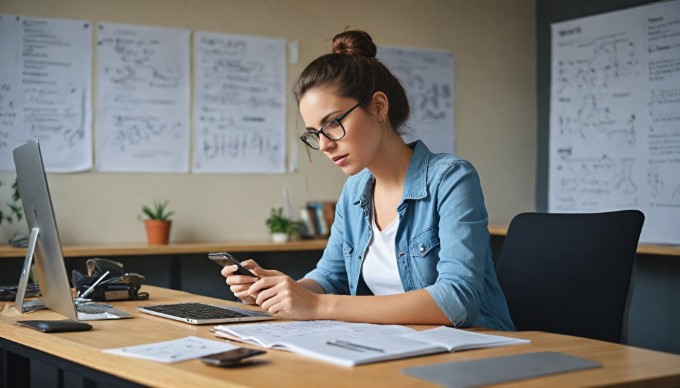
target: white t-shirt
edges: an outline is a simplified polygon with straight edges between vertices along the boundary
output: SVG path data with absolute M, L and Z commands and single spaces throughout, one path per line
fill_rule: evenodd
M 372 235 L 365 258 L 363 265 L 362 272 L 365 283 L 375 295 L 385 295 L 403 293 L 404 291 L 398 270 L 395 249 L 395 238 L 399 223 L 398 215 L 393 222 L 380 232 L 375 221 L 375 217 L 372 217 Z

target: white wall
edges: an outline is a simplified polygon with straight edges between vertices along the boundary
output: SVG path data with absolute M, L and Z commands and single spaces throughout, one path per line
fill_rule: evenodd
M 453 53 L 455 62 L 456 152 L 473 163 L 479 171 L 492 224 L 506 225 L 517 212 L 534 210 L 536 109 L 535 104 L 535 0 L 372 0 L 366 1 L 286 0 L 1 0 L 0 13 L 40 17 L 85 19 L 97 22 L 111 22 L 185 28 L 194 30 L 279 37 L 299 41 L 299 63 L 288 67 L 289 90 L 300 71 L 313 59 L 328 52 L 332 36 L 349 26 L 369 31 L 377 44 L 449 50 Z M 268 238 L 264 221 L 271 207 L 282 205 L 282 187 L 289 187 L 294 205 L 297 209 L 309 200 L 335 200 L 346 177 L 324 158 L 312 157 L 313 169 L 309 169 L 306 152 L 300 147 L 298 154 L 299 171 L 289 175 L 110 174 L 100 173 L 48 174 L 62 241 L 68 244 L 89 244 L 146 241 L 143 226 L 137 219 L 141 206 L 155 198 L 167 198 L 176 213 L 171 238 L 174 242 Z M 295 141 L 302 125 L 292 96 L 287 107 L 287 135 L 289 142 Z M 11 230 L 24 229 L 23 225 L 9 226 L 3 223 L 0 227 L 0 241 L 5 241 Z M 8 182 L 14 174 L 0 173 L 0 180 Z M 6 200 L 7 190 L 0 190 L 0 204 Z

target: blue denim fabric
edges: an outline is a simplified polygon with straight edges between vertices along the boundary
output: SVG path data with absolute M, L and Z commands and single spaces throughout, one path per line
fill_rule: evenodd
M 471 163 L 449 154 L 432 154 L 420 140 L 409 145 L 414 151 L 407 173 L 402 200 L 397 209 L 400 220 L 395 243 L 396 260 L 405 292 L 425 288 L 455 327 L 477 326 L 500 330 L 514 330 L 504 296 L 497 280 L 491 256 L 488 218 L 478 175 Z M 356 295 L 357 283 L 371 235 L 372 189 L 375 179 L 367 169 L 348 179 L 339 198 L 328 244 L 316 268 L 304 276 L 317 282 L 328 294 Z

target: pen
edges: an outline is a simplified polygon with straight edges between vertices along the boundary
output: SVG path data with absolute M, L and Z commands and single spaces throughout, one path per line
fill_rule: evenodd
M 327 341 L 326 344 L 328 345 L 340 347 L 351 350 L 360 351 L 367 350 L 377 352 L 384 353 L 384 349 L 375 348 L 367 346 L 346 341 L 338 340 L 334 340 L 332 341 Z
M 78 299 L 82 299 L 84 298 L 91 293 L 94 289 L 110 272 L 111 271 L 107 271 L 91 285 Z
M 327 341 L 326 344 L 332 346 L 334 346 L 342 348 L 349 350 L 360 352 L 364 352 L 362 350 L 357 348 L 342 344 L 337 341 Z

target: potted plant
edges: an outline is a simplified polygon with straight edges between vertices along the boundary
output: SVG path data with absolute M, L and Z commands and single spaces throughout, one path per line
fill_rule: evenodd
M 170 217 L 176 212 L 167 210 L 168 201 L 162 201 L 154 200 L 152 208 L 143 204 L 142 208 L 142 212 L 146 219 L 144 220 L 147 236 L 148 245 L 163 245 L 168 244 L 171 222 Z
M 283 215 L 283 209 L 279 207 L 280 208 L 272 208 L 269 218 L 265 221 L 272 236 L 272 240 L 275 242 L 284 242 L 288 241 L 291 235 L 299 230 L 299 223 Z

